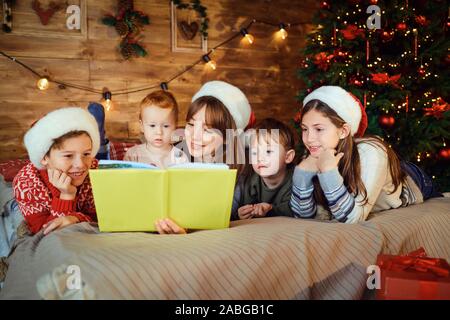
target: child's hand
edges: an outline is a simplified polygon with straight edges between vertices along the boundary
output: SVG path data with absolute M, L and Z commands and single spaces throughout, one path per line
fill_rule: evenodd
M 267 213 L 271 210 L 272 210 L 272 205 L 268 203 L 258 203 L 260 204 L 256 204 L 252 207 L 254 207 L 253 213 L 254 211 L 254 216 L 259 217 L 265 217 Z
M 254 212 L 254 205 L 250 204 L 249 205 L 245 205 L 239 208 L 238 211 L 238 215 L 240 220 L 248 219 L 252 218 L 254 215 L 253 210 Z
M 77 188 L 71 184 L 72 180 L 67 174 L 59 170 L 55 169 L 51 169 L 47 169 L 47 170 L 50 183 L 54 185 L 61 193 L 60 195 L 60 199 L 67 200 L 73 200 L 76 196 Z
M 62 216 L 64 217 L 59 217 L 43 225 L 44 231 L 44 235 L 46 235 L 52 231 L 55 230 L 63 228 L 69 225 L 74 224 L 79 222 L 79 218 L 72 216 Z
M 187 234 L 186 229 L 179 227 L 176 223 L 169 219 L 160 219 L 155 222 L 155 226 L 159 234 Z
M 319 170 L 317 162 L 318 162 L 316 158 L 315 158 L 310 155 L 309 155 L 304 159 L 302 160 L 298 166 L 298 168 L 299 168 L 305 171 L 314 172 L 318 172 Z
M 332 170 L 338 167 L 339 160 L 345 155 L 341 152 L 337 154 L 336 155 L 337 151 L 334 149 L 324 149 L 320 154 L 318 158 L 317 164 L 321 173 Z

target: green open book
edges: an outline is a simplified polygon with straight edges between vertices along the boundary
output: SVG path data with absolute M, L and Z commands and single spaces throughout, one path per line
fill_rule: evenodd
M 99 169 L 89 170 L 100 231 L 104 232 L 123 231 L 156 231 L 154 223 L 157 219 L 169 218 L 182 227 L 192 229 L 214 229 L 227 228 L 229 224 L 236 176 L 236 170 L 229 169 L 227 165 L 213 164 L 190 163 L 173 166 L 166 170 L 162 170 L 146 164 L 124 161 L 100 160 Z

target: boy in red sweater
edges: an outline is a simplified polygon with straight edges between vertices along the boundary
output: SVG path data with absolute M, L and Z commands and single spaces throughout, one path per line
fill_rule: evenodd
M 34 124 L 24 137 L 24 141 L 31 163 L 20 170 L 13 182 L 15 198 L 31 232 L 34 234 L 43 229 L 44 236 L 52 231 L 75 223 L 96 221 L 96 215 L 91 186 L 88 175 L 88 169 L 97 167 L 98 163 L 95 156 L 99 149 L 100 140 L 97 122 L 93 116 L 86 110 L 75 107 L 57 109 L 49 113 Z

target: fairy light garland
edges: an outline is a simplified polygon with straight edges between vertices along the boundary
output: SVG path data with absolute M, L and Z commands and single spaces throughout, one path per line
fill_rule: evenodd
M 308 24 L 308 22 L 284 23 L 285 22 L 276 23 L 260 20 L 252 19 L 250 23 L 240 29 L 227 39 L 217 45 L 204 54 L 197 60 L 185 68 L 168 79 L 152 85 L 133 89 L 120 89 L 113 92 L 105 89 L 100 90 L 95 88 L 80 85 L 61 81 L 47 75 L 39 73 L 29 66 L 15 58 L 0 50 L 0 54 L 13 62 L 17 63 L 38 77 L 37 86 L 39 90 L 46 90 L 50 87 L 50 83 L 57 83 L 59 89 L 71 88 L 94 93 L 100 94 L 103 100 L 111 102 L 113 96 L 135 93 L 160 88 L 167 91 L 170 83 L 199 64 L 204 63 L 209 66 L 212 70 L 216 70 L 217 64 L 213 59 L 214 51 L 219 48 L 230 42 L 239 36 L 247 40 L 248 44 L 253 44 L 255 40 L 254 36 L 250 34 L 250 30 L 255 23 L 272 26 L 277 29 L 276 34 L 279 37 L 284 40 L 289 36 L 286 30 L 299 25 Z

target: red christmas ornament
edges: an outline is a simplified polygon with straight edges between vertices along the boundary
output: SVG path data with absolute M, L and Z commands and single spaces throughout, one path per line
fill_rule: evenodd
M 446 160 L 450 160 L 450 147 L 446 147 L 446 148 L 441 149 L 439 153 L 439 155 L 442 159 Z
M 396 27 L 397 30 L 400 31 L 406 31 L 407 27 L 406 23 L 402 22 L 400 23 L 398 23 Z
M 349 84 L 352 85 L 359 87 L 363 86 L 364 82 L 359 76 L 360 75 L 354 75 L 349 78 Z
M 378 120 L 381 127 L 382 127 L 386 129 L 392 128 L 395 123 L 395 118 L 391 115 L 380 115 Z
M 369 3 L 373 5 L 376 5 L 378 2 L 378 0 L 370 0 Z
M 418 70 L 418 74 L 422 77 L 424 77 L 426 73 L 426 69 L 425 68 L 421 66 Z
M 341 61 L 345 60 L 348 56 L 348 52 L 344 51 L 342 51 L 342 48 L 338 48 L 334 50 L 334 58 L 337 60 Z
M 380 37 L 383 42 L 388 42 L 392 40 L 394 36 L 394 31 L 386 31 L 386 30 L 381 33 Z
M 330 9 L 330 5 L 327 1 L 323 1 L 321 4 L 320 8 L 324 10 L 328 10 Z
M 295 114 L 294 118 L 294 122 L 297 124 L 300 124 L 301 116 L 301 111 L 299 111 Z

